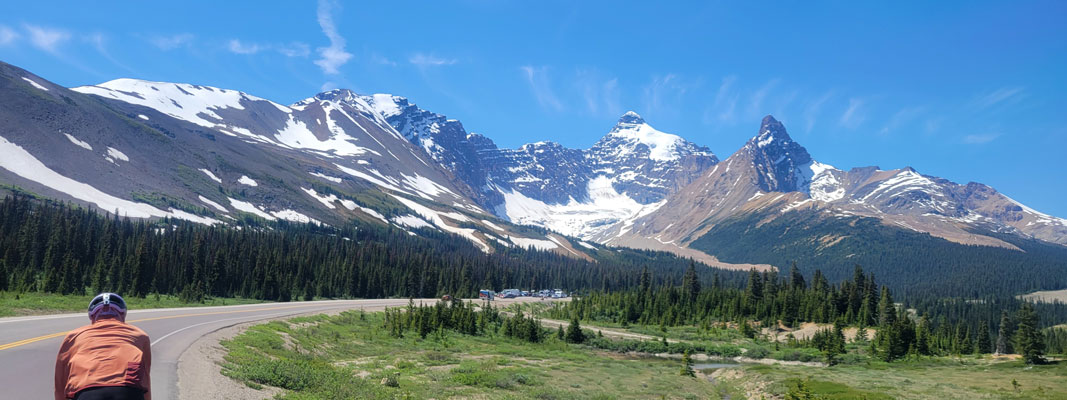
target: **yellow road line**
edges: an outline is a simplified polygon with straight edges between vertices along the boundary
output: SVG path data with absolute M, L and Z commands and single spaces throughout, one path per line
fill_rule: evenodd
M 227 314 L 286 309 L 294 308 L 307 307 L 307 305 L 294 305 L 290 306 L 286 306 L 266 308 L 262 308 L 251 310 L 244 310 L 226 311 L 186 314 L 167 316 L 148 318 L 129 321 L 127 323 L 132 323 L 177 318 L 210 315 Z M 21 346 L 39 341 L 64 336 L 70 331 L 65 331 L 46 335 L 40 336 L 0 345 L 0 351 Z

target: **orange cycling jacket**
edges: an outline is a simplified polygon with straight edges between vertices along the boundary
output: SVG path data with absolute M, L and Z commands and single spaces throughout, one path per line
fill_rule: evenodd
M 58 353 L 55 369 L 55 400 L 71 399 L 80 391 L 92 387 L 126 386 L 136 387 L 145 391 L 145 399 L 150 400 L 150 379 L 151 353 L 149 337 L 141 329 L 115 319 L 103 319 L 68 333 Z

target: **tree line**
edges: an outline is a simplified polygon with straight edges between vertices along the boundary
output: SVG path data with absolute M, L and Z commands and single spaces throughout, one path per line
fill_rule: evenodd
M 550 288 L 615 290 L 636 285 L 638 272 L 645 267 L 657 270 L 656 283 L 679 282 L 689 261 L 664 253 L 624 249 L 599 251 L 596 261 L 580 260 L 549 252 L 499 246 L 488 255 L 461 237 L 427 229 L 414 236 L 403 230 L 371 224 L 331 227 L 281 222 L 260 225 L 208 226 L 177 220 L 132 220 L 62 203 L 11 195 L 0 201 L 0 290 L 77 294 L 112 291 L 134 298 L 151 294 L 175 294 L 187 301 L 199 301 L 206 296 L 237 297 L 284 301 L 319 297 L 334 298 L 434 297 L 446 294 L 472 298 L 481 288 L 499 290 L 509 287 L 536 289 Z M 724 273 L 725 278 L 740 281 L 745 275 Z M 702 272 L 701 279 L 712 280 L 711 268 Z
M 1060 333 L 1044 333 L 1036 306 L 1027 302 L 997 302 L 1004 307 L 1010 303 L 1013 309 L 1002 308 L 1001 320 L 996 324 L 999 331 L 994 342 L 992 323 L 986 320 L 968 321 L 936 314 L 937 309 L 916 309 L 894 301 L 892 291 L 886 286 L 877 284 L 873 275 L 865 274 L 862 267 L 855 266 L 853 278 L 833 285 L 816 270 L 809 283 L 795 266 L 782 278 L 774 270 L 762 273 L 751 270 L 745 287 L 730 287 L 715 283 L 705 288 L 696 277 L 694 266 L 690 266 L 681 285 L 653 285 L 650 271 L 643 271 L 639 287 L 628 290 L 593 293 L 552 308 L 547 313 L 551 318 L 606 321 L 623 325 L 696 326 L 704 329 L 713 324 L 734 323 L 746 337 L 757 336 L 756 327 L 796 327 L 802 322 L 833 323 L 834 327 L 820 332 L 807 344 L 826 352 L 828 361 L 844 351 L 843 326 L 856 326 L 863 336 L 869 326 L 877 331 L 873 338 L 857 338 L 870 343 L 870 353 L 886 361 L 893 361 L 904 357 L 998 352 L 1023 354 L 1028 362 L 1039 362 L 1046 349 L 1046 337 L 1059 341 Z M 1063 306 L 1044 307 L 1053 315 L 1061 315 Z M 986 308 L 982 303 L 973 307 Z M 981 312 L 959 314 L 976 315 Z

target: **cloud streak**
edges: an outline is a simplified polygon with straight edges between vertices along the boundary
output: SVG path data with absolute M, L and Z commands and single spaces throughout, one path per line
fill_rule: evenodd
M 738 77 L 732 75 L 723 78 L 721 83 L 716 93 L 712 108 L 705 116 L 705 121 L 710 123 L 710 114 L 715 113 L 714 118 L 723 122 L 734 122 L 736 119 L 736 109 L 739 96 L 733 91 L 733 87 Z
M 70 39 L 71 35 L 67 31 L 26 24 L 25 28 L 29 35 L 30 42 L 36 47 L 50 53 L 56 53 L 60 44 Z
M 334 22 L 332 12 L 337 5 L 332 0 L 319 0 L 318 4 L 317 15 L 318 22 L 323 32 L 330 41 L 330 46 L 326 47 L 321 47 L 317 49 L 320 58 L 313 62 L 320 67 L 325 74 L 332 75 L 339 74 L 339 68 L 348 62 L 354 55 L 345 51 L 346 41 L 338 32 Z
M 408 58 L 409 63 L 421 67 L 427 67 L 451 65 L 455 64 L 459 61 L 455 59 L 437 57 L 431 54 L 417 53 Z
M 819 97 L 809 102 L 808 103 L 803 112 L 803 116 L 806 130 L 806 132 L 810 133 L 814 127 L 816 123 L 823 105 L 832 98 L 834 94 L 831 90 Z
M 20 36 L 17 32 L 9 27 L 4 25 L 0 25 L 0 46 L 5 46 L 13 44 Z
M 248 55 L 255 54 L 259 52 L 264 49 L 261 45 L 255 44 L 243 43 L 237 39 L 231 39 L 227 46 L 228 50 L 236 54 Z
M 549 109 L 556 111 L 561 111 L 564 107 L 551 88 L 547 74 L 547 67 L 524 66 L 520 68 L 529 85 L 532 92 L 542 108 Z
M 849 98 L 849 105 L 839 119 L 839 124 L 844 127 L 852 129 L 856 128 L 865 121 L 866 116 L 862 109 L 865 103 L 864 100 L 857 98 Z
M 167 51 L 182 47 L 188 46 L 194 39 L 194 35 L 187 33 L 178 34 L 167 36 L 157 36 L 150 39 L 150 43 L 162 50 Z
M 988 93 L 975 97 L 972 103 L 979 109 L 985 109 L 1003 103 L 1012 103 L 1020 100 L 1024 95 L 1024 89 L 1021 87 L 1004 87 Z

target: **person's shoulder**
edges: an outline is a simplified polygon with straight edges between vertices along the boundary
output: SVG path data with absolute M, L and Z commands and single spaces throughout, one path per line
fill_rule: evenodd
M 136 326 L 125 322 L 121 322 L 122 326 L 129 331 L 130 331 L 130 333 L 135 335 L 147 337 L 147 335 L 143 330 Z
M 93 328 L 93 324 L 88 324 L 83 326 L 82 326 L 73 330 L 69 331 L 66 336 L 67 339 L 71 339 L 80 335 L 86 331 Z

